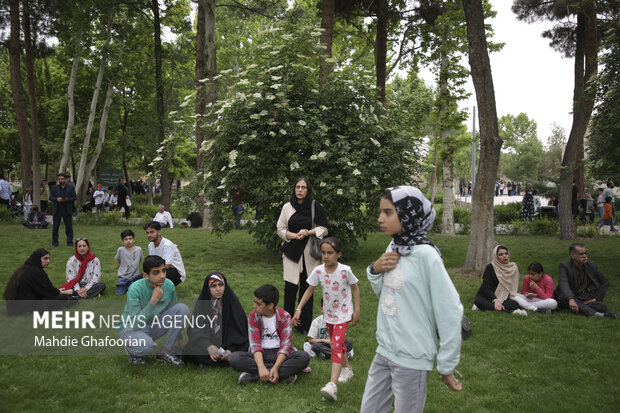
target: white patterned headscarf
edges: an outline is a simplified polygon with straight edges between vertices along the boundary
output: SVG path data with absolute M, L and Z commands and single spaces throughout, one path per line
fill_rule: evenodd
M 399 186 L 387 189 L 390 195 L 391 201 L 394 205 L 402 227 L 402 231 L 392 237 L 392 250 L 399 253 L 402 257 L 408 255 L 413 249 L 414 245 L 425 244 L 433 246 L 441 256 L 439 249 L 427 238 L 427 234 L 432 228 L 436 213 L 431 203 L 422 193 L 418 188 L 411 186 Z

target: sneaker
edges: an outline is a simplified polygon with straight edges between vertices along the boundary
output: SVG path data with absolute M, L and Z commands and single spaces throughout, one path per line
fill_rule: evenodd
M 305 368 L 301 370 L 301 372 L 306 373 L 310 373 L 312 372 L 312 368 L 308 366 L 308 367 Z
M 131 355 L 128 355 L 129 363 L 135 365 L 144 365 L 145 363 L 145 358 L 143 357 Z
M 320 390 L 321 395 L 326 399 L 328 400 L 337 401 L 337 385 L 334 383 L 330 381 Z
M 604 314 L 604 317 L 613 318 L 611 319 L 616 319 L 616 313 L 612 312 L 608 312 Z
M 253 375 L 247 372 L 242 372 L 244 373 L 241 373 L 238 379 L 238 384 L 241 385 L 252 382 L 256 382 L 260 379 L 258 375 Z
M 325 360 L 327 358 L 325 353 L 320 352 L 317 354 L 317 358 L 320 360 Z
M 472 309 L 474 311 L 479 311 L 479 309 L 476 304 L 473 304 Z
M 178 357 L 173 354 L 167 352 L 165 353 L 160 353 L 156 355 L 156 359 L 174 365 L 180 365 L 184 364 L 182 360 Z
M 288 384 L 293 384 L 295 383 L 297 379 L 297 375 L 295 374 L 286 378 L 287 385 Z
M 352 369 L 352 367 L 343 367 L 338 378 L 338 383 L 345 383 L 349 381 L 353 376 L 354 375 Z
M 349 350 L 351 351 L 346 352 L 347 357 L 349 361 L 353 359 L 354 355 L 354 349 Z
M 545 314 L 551 314 L 552 312 L 552 310 L 550 309 L 543 308 L 539 308 L 536 310 L 538 313 Z
M 520 309 L 516 309 L 511 313 L 523 316 L 527 316 L 527 312 L 524 310 Z
M 305 342 L 303 345 L 303 350 L 311 356 L 309 357 L 315 357 L 316 355 L 316 353 L 312 350 L 312 346 L 309 342 Z

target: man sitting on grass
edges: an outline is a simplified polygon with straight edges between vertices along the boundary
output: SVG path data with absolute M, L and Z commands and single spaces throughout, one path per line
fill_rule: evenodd
M 574 243 L 569 248 L 570 255 L 571 259 L 559 264 L 559 279 L 558 286 L 555 291 L 554 295 L 560 307 L 568 308 L 576 314 L 580 313 L 586 316 L 594 316 L 616 318 L 616 314 L 612 312 L 607 312 L 607 305 L 602 302 L 606 291 L 609 286 L 609 282 L 605 275 L 599 271 L 597 266 L 593 261 L 588 261 L 587 254 L 587 250 L 584 244 L 578 243 Z
M 186 275 L 184 264 L 177 245 L 166 238 L 161 236 L 161 226 L 159 222 L 155 221 L 147 222 L 144 227 L 149 241 L 148 248 L 149 255 L 156 255 L 161 257 L 165 260 L 167 272 L 167 278 L 171 280 L 175 286 L 185 281 Z
M 26 220 L 21 223 L 26 227 L 32 229 L 44 229 L 48 227 L 48 223 L 44 214 L 39 211 L 39 207 L 36 205 L 31 205 L 29 213 Z
M 254 290 L 254 309 L 248 316 L 250 352 L 234 352 L 228 359 L 229 364 L 234 370 L 242 372 L 238 380 L 238 384 L 260 381 L 273 383 L 277 383 L 281 377 L 291 384 L 295 382 L 300 371 L 308 366 L 311 357 L 306 352 L 292 350 L 292 337 L 291 316 L 281 308 L 276 307 L 279 300 L 279 291 L 274 285 L 266 284 Z
M 165 335 L 167 335 L 162 348 L 156 355 L 156 359 L 175 365 L 180 365 L 184 362 L 170 351 L 177 339 L 181 337 L 184 321 L 189 315 L 189 308 L 184 303 L 178 303 L 174 284 L 166 278 L 166 263 L 162 257 L 150 255 L 145 258 L 143 264 L 144 278 L 132 283 L 127 293 L 127 302 L 122 317 L 122 325 L 117 329 L 120 339 L 129 341 L 126 350 L 131 364 L 144 364 L 146 356 L 151 353 L 158 344 L 154 341 Z

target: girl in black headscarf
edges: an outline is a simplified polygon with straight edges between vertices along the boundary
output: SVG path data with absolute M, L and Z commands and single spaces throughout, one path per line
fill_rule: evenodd
M 310 253 L 310 245 L 308 241 L 311 235 L 321 239 L 328 234 L 326 215 L 319 202 L 312 199 L 312 191 L 311 186 L 307 178 L 301 177 L 296 181 L 290 201 L 283 206 L 277 225 L 277 232 L 279 237 L 285 241 L 282 245 L 283 257 L 283 271 L 285 283 L 284 300 L 284 310 L 293 315 L 295 311 L 296 300 L 301 298 L 308 287 L 307 278 L 314 268 L 320 264 L 321 260 L 312 257 Z M 298 329 L 303 335 L 307 335 L 312 321 L 313 301 L 312 297 L 303 308 Z M 312 222 L 312 206 L 314 202 L 314 222 Z
M 41 300 L 46 300 L 55 301 L 59 300 L 64 301 L 70 298 L 72 290 L 60 290 L 54 287 L 44 269 L 50 264 L 50 253 L 44 249 L 41 248 L 34 251 L 28 259 L 14 272 L 5 289 L 3 297 L 6 301 L 7 313 L 11 315 L 17 315 L 22 313 L 31 311 L 37 308 L 36 301 Z M 63 304 L 59 302 L 59 307 Z
M 195 306 L 193 314 L 194 326 L 188 328 L 188 335 L 189 341 L 184 350 L 184 360 L 204 366 L 223 367 L 228 366 L 227 358 L 234 351 L 247 351 L 249 345 L 248 336 L 247 317 L 237 297 L 222 273 L 212 272 L 206 277 L 202 291 Z

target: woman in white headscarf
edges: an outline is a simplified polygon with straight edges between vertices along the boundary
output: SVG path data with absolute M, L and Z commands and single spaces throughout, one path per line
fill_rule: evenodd
M 513 298 L 516 296 L 519 283 L 519 271 L 516 263 L 510 261 L 510 254 L 508 248 L 502 245 L 499 245 L 494 248 L 492 262 L 486 266 L 483 276 L 483 282 L 478 292 L 475 297 L 473 309 L 482 311 L 491 310 L 509 312 L 521 315 L 527 315 L 526 310 L 521 310 L 519 305 Z

